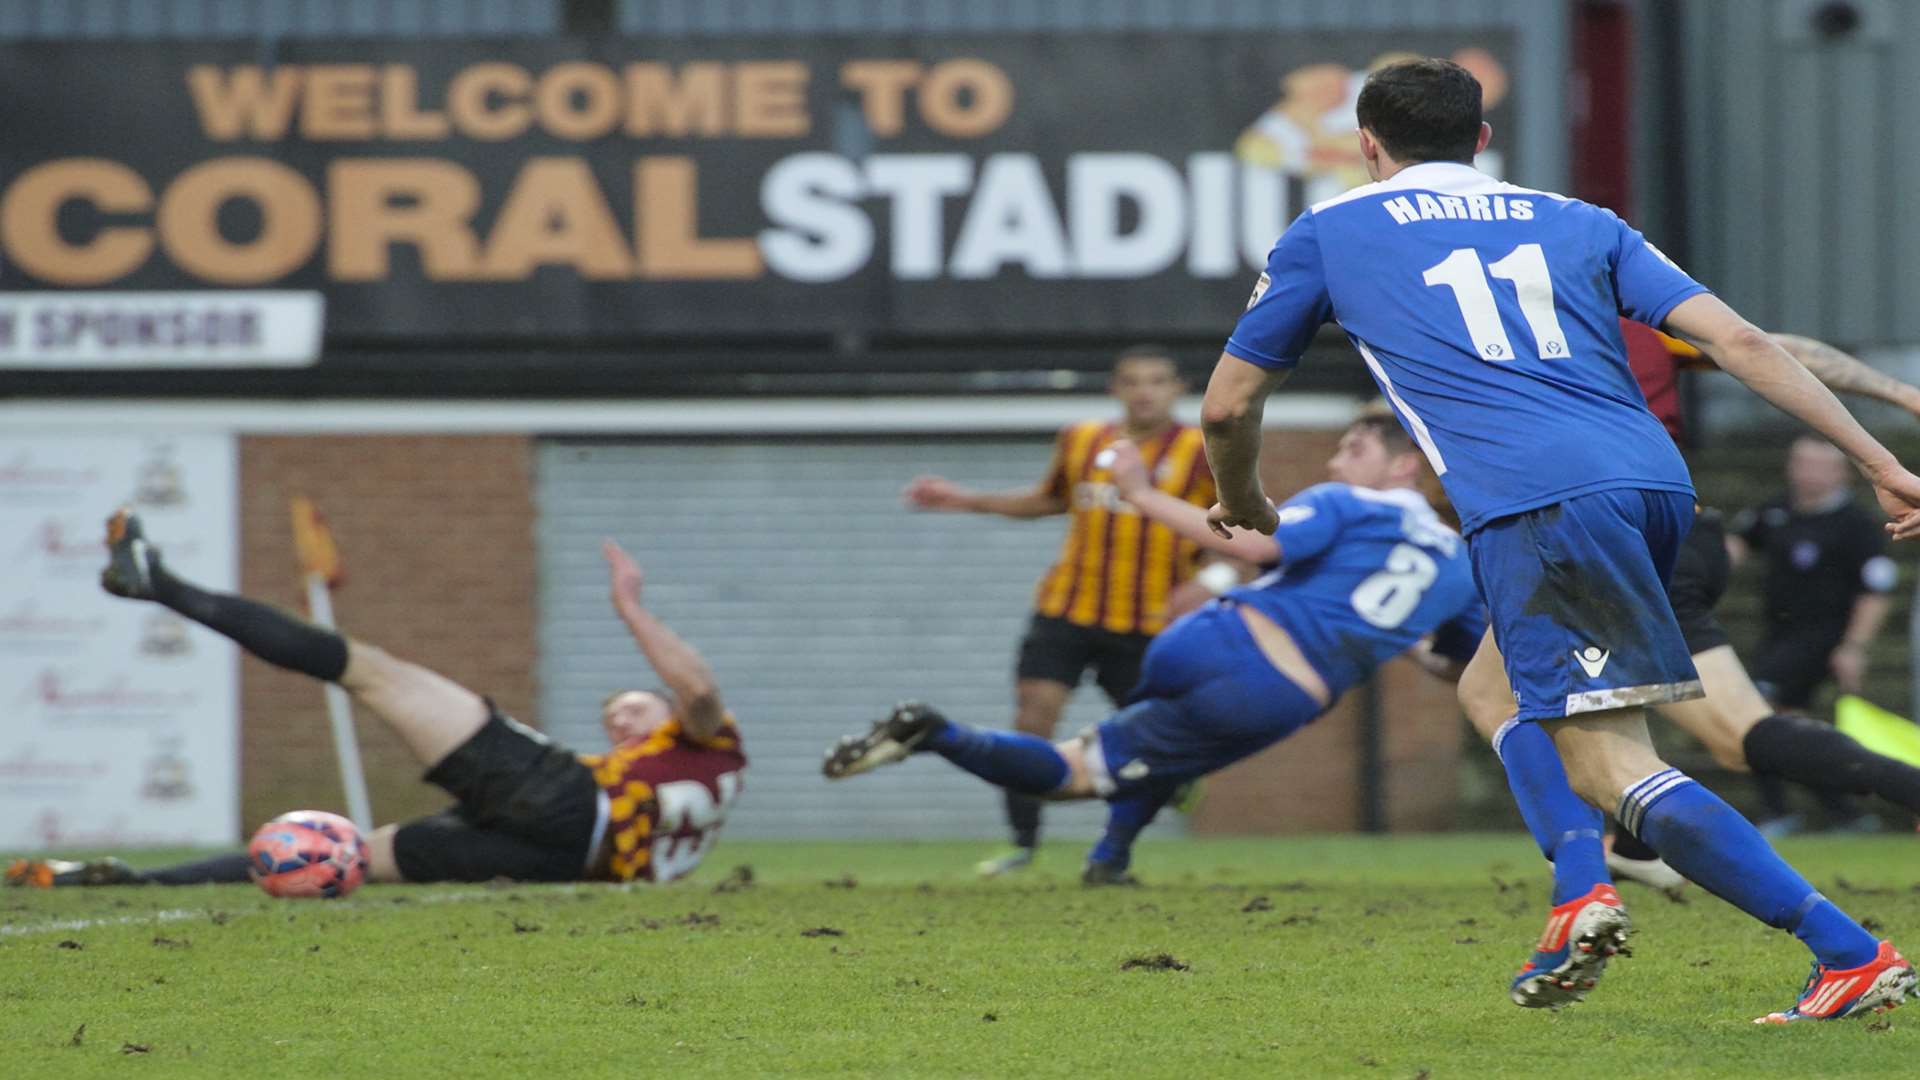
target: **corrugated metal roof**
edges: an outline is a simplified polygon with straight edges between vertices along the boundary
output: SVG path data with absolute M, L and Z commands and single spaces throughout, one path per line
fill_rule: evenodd
M 888 30 L 918 32 L 1183 29 L 1190 30 L 1273 29 L 1430 28 L 1514 24 L 1525 20 L 1558 25 L 1562 17 L 1540 0 L 1297 0 L 1288 4 L 1266 0 L 617 0 L 618 24 L 626 32 L 676 34 Z
M 1746 315 L 1771 327 L 1853 344 L 1920 341 L 1920 307 L 1909 299 L 1920 289 L 1920 202 L 1911 197 L 1909 178 L 1920 171 L 1920 133 L 1909 115 L 1920 98 L 1920 73 L 1907 60 L 1920 46 L 1920 8 L 1910 4 L 1859 0 L 1866 18 L 1856 34 L 1828 39 L 1808 30 L 1816 6 L 1803 0 L 1784 0 L 1756 19 L 1752 5 L 1734 0 L 1698 0 L 1681 8 L 1687 75 L 1681 144 L 1690 176 L 1684 247 L 1689 269 Z
M 0 0 L 0 40 L 43 39 L 108 39 L 125 40 L 284 37 L 424 37 L 538 35 L 557 33 L 562 25 L 561 0 Z

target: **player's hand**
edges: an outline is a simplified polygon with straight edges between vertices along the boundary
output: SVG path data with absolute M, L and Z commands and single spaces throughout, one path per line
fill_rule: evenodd
M 610 580 L 610 594 L 615 604 L 631 603 L 639 604 L 644 582 L 643 572 L 630 556 L 612 539 L 604 539 L 602 546 L 602 554 L 609 566 Z
M 1892 520 L 1885 527 L 1895 540 L 1920 538 L 1920 477 L 1902 467 L 1896 466 L 1872 477 L 1876 497 L 1882 509 Z
M 1245 528 L 1267 535 L 1272 535 L 1277 528 L 1278 520 L 1277 512 L 1271 502 L 1262 498 L 1257 505 L 1247 512 L 1228 509 L 1224 504 L 1217 503 L 1208 511 L 1207 518 L 1208 528 L 1223 539 L 1232 539 L 1232 528 Z
M 1853 642 L 1842 642 L 1829 656 L 1829 666 L 1838 687 L 1843 693 L 1856 694 L 1861 692 L 1867 668 L 1867 653 L 1864 645 Z
M 903 491 L 903 498 L 909 506 L 919 510 L 964 510 L 964 490 L 941 476 L 924 475 L 915 478 Z
M 1107 469 L 1112 481 L 1122 498 L 1129 498 L 1151 486 L 1151 479 L 1136 444 L 1128 439 L 1118 439 L 1100 452 L 1095 461 L 1096 466 Z

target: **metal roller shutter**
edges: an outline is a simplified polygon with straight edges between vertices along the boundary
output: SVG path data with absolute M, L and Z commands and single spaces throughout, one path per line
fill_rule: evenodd
M 999 837 L 1003 828 L 998 792 L 938 760 L 916 760 L 841 784 L 827 784 L 817 770 L 827 743 L 875 718 L 899 698 L 924 697 L 961 721 L 997 726 L 1010 724 L 1012 664 L 1036 581 L 1055 553 L 1065 521 L 1019 522 L 984 516 L 910 513 L 900 504 L 899 489 L 919 471 L 940 472 L 970 486 L 1005 489 L 1037 482 L 1051 453 L 1048 437 L 1029 438 L 598 442 L 546 441 L 538 455 L 542 724 L 570 746 L 598 746 L 598 703 L 615 687 L 650 684 L 653 678 L 608 604 L 599 540 L 612 535 L 633 552 L 647 573 L 646 598 L 653 610 L 707 656 L 745 733 L 751 763 L 746 794 L 729 827 L 730 835 L 765 837 Z M 1095 836 L 1104 813 L 1098 803 L 1048 808 L 1048 835 Z M 1107 715 L 1106 699 L 1090 683 L 1077 694 L 1060 731 L 1066 735 Z M 1180 828 L 1178 815 L 1167 815 L 1159 834 Z

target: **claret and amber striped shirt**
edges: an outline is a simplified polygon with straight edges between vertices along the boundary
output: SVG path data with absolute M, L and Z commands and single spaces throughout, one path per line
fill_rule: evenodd
M 1199 548 L 1164 525 L 1150 522 L 1119 497 L 1108 470 L 1095 463 L 1102 449 L 1125 434 L 1120 423 L 1089 420 L 1064 429 L 1058 437 L 1046 486 L 1068 502 L 1072 521 L 1057 560 L 1036 589 L 1037 613 L 1119 633 L 1156 633 L 1166 625 L 1169 593 L 1193 575 Z M 1215 502 L 1215 487 L 1205 456 L 1201 430 L 1177 424 L 1139 448 L 1155 487 L 1204 509 Z
M 625 743 L 604 754 L 577 755 L 602 789 L 601 810 L 604 833 L 611 845 L 604 873 L 610 880 L 667 882 L 692 871 L 708 851 L 739 791 L 747 762 L 741 747 L 741 732 L 729 713 L 720 731 L 708 739 L 697 739 L 683 731 L 677 717 L 661 725 L 646 738 Z

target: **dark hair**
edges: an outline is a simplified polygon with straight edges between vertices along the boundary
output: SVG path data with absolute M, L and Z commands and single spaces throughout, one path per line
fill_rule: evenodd
M 1359 95 L 1356 109 L 1359 126 L 1371 132 L 1394 160 L 1403 164 L 1431 161 L 1472 162 L 1482 122 L 1482 93 L 1480 83 L 1464 68 L 1448 60 L 1433 58 L 1399 62 L 1381 68 L 1369 75 Z
M 1163 346 L 1149 343 L 1142 343 L 1125 348 L 1116 358 L 1112 369 L 1117 372 L 1120 367 L 1127 363 L 1135 361 L 1159 361 L 1168 365 L 1176 376 L 1180 374 L 1179 365 L 1171 350 Z
M 1416 446 L 1395 417 L 1391 413 L 1366 410 L 1349 425 L 1348 430 L 1369 432 L 1376 436 L 1391 455 L 1398 455 L 1416 452 Z

